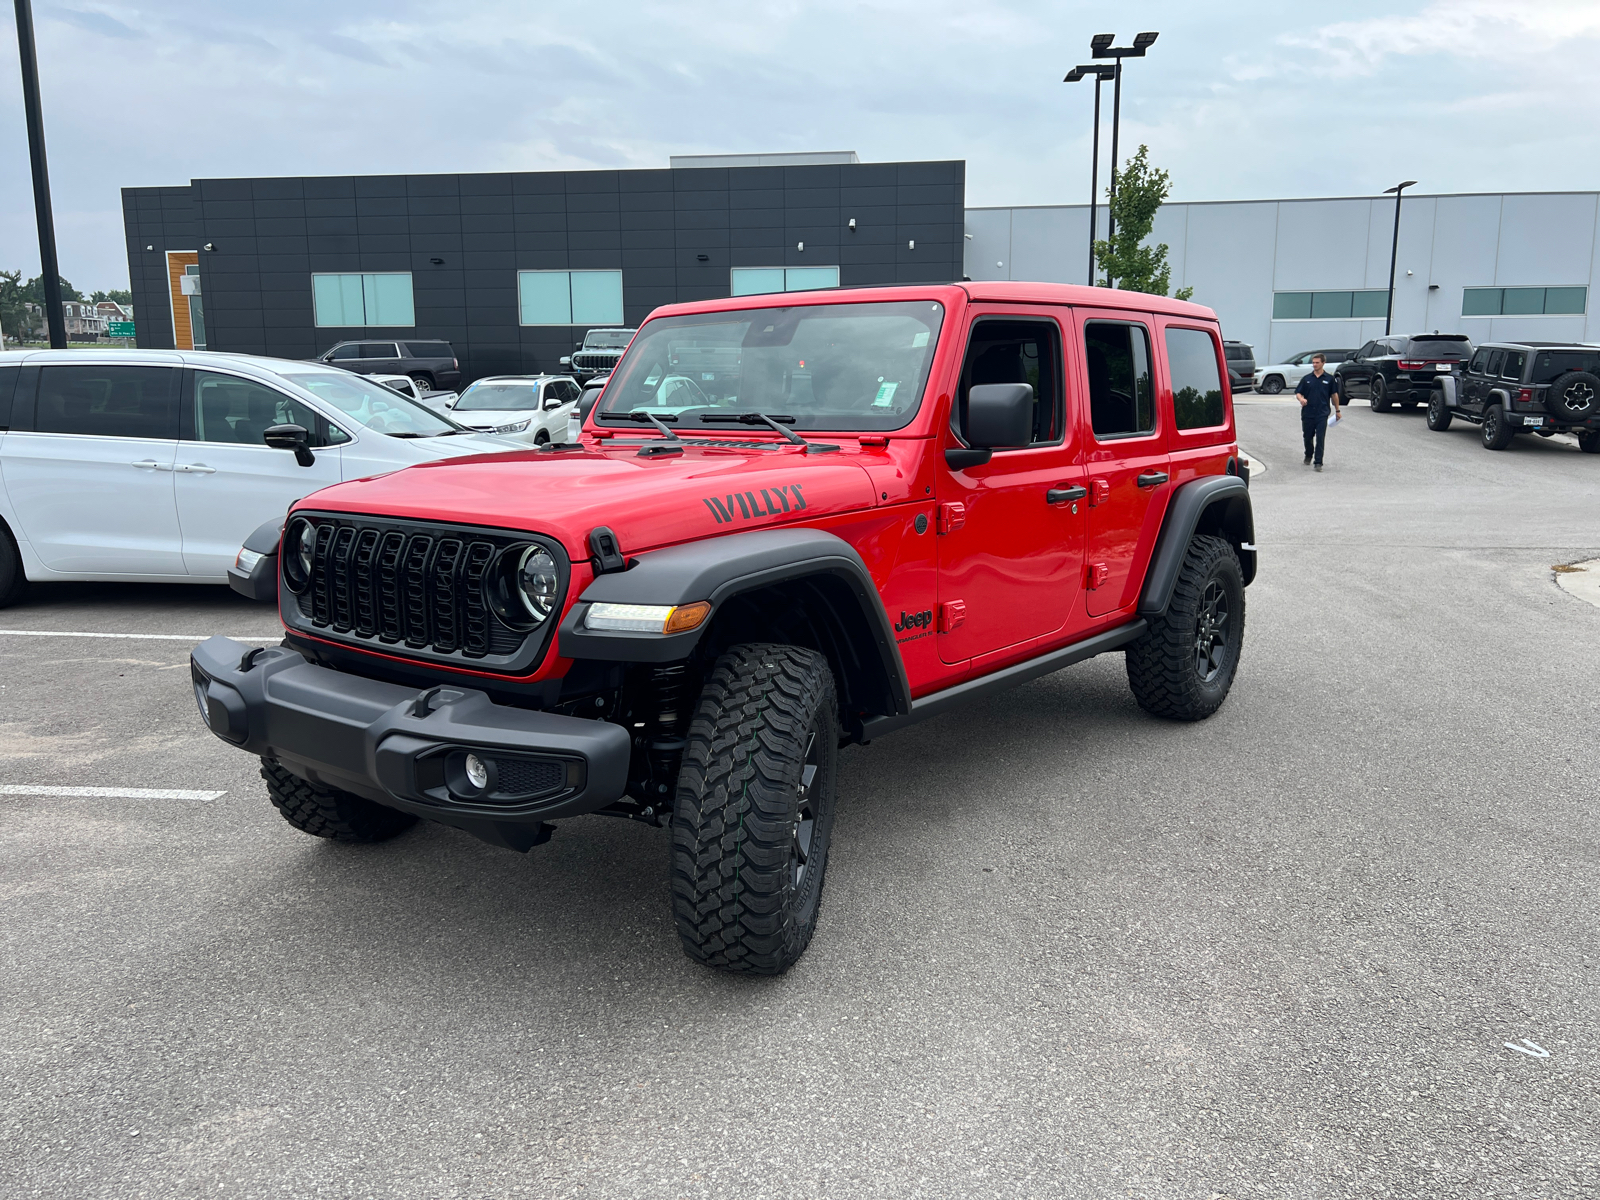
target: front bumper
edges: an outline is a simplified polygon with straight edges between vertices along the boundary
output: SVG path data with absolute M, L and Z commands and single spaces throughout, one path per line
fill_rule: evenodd
M 631 743 L 627 729 L 611 723 L 497 705 L 482 691 L 451 686 L 420 690 L 316 666 L 286 647 L 257 648 L 217 635 L 198 645 L 190 656 L 196 698 L 207 725 L 219 738 L 249 753 L 273 759 L 303 778 L 464 830 L 492 843 L 523 851 L 536 842 L 544 821 L 592 812 L 619 800 L 626 789 Z M 487 784 L 475 787 L 462 766 L 469 752 L 487 767 Z

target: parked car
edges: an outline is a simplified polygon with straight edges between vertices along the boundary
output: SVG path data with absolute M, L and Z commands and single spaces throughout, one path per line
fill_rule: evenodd
M 1235 393 L 1252 391 L 1254 385 L 1253 381 L 1256 367 L 1253 347 L 1245 343 L 1234 341 L 1224 341 L 1224 347 L 1231 388 Z
M 461 377 L 459 362 L 450 343 L 442 341 L 359 340 L 339 342 L 315 361 L 359 374 L 403 374 L 415 380 L 421 388 L 433 390 L 460 383 Z
M 608 373 L 614 368 L 637 330 L 629 328 L 598 328 L 587 331 L 583 340 L 575 349 L 572 355 L 561 357 L 561 366 L 569 366 L 581 382 L 594 376 Z
M 1387 411 L 1396 403 L 1409 410 L 1427 401 L 1435 378 L 1442 373 L 1447 374 L 1474 352 L 1468 335 L 1434 333 L 1385 336 L 1368 342 L 1334 370 L 1344 400 L 1366 397 L 1375 411 Z
M 478 379 L 448 405 L 452 418 L 467 428 L 509 437 L 521 442 L 540 445 L 566 441 L 570 416 L 576 408 L 581 389 L 570 376 L 492 376 Z
M 260 650 L 218 636 L 194 648 L 191 673 L 202 718 L 216 737 L 261 760 L 267 792 L 286 821 L 304 833 L 355 843 L 384 841 L 425 817 L 519 852 L 549 840 L 554 822 L 597 813 L 666 828 L 673 914 L 685 953 L 715 970 L 776 974 L 794 964 L 816 930 L 836 808 L 840 751 L 1101 653 L 1121 652 L 1136 702 L 1160 718 L 1200 721 L 1225 703 L 1239 660 L 1257 549 L 1214 313 L 1167 297 L 1079 286 L 995 282 L 735 297 L 659 308 L 641 328 L 586 423 L 580 447 L 402 472 L 328 491 L 295 505 L 277 549 L 286 642 Z M 658 404 L 662 383 L 687 338 L 736 349 L 739 371 L 703 384 L 700 407 Z
M 1331 371 L 1356 352 L 1350 349 L 1326 349 L 1306 351 L 1288 358 L 1282 363 L 1256 368 L 1253 377 L 1255 390 L 1270 395 L 1280 394 L 1287 388 L 1291 390 L 1298 386 L 1300 379 L 1313 370 L 1312 357 L 1319 354 L 1324 357 L 1326 370 Z
M 0 353 L 0 430 L 0 479 L 0 605 L 17 600 L 27 580 L 99 580 L 224 583 L 246 537 L 264 521 L 282 518 L 293 501 L 331 484 L 449 457 L 516 449 L 514 442 L 482 437 L 370 380 L 314 364 L 244 355 L 88 348 Z
M 454 399 L 458 393 L 450 390 L 430 390 L 423 387 L 409 375 L 379 375 L 366 376 L 434 411 L 444 411 L 448 406 L 448 402 Z
M 1526 341 L 1489 343 L 1477 348 L 1461 372 L 1436 376 L 1429 402 L 1428 427 L 1442 433 L 1458 417 L 1481 426 L 1483 445 L 1492 450 L 1508 449 L 1517 433 L 1530 432 L 1546 437 L 1563 432 L 1576 434 L 1581 451 L 1600 455 L 1600 347 L 1571 343 Z

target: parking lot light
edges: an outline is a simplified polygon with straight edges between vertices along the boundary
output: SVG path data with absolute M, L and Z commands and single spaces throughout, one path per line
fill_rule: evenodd
M 1404 189 L 1415 185 L 1417 181 L 1405 181 L 1385 190 L 1383 194 L 1394 194 L 1396 199 L 1387 305 L 1385 323 L 1385 337 L 1391 333 L 1394 289 L 1396 271 L 1401 201 Z
M 1075 66 L 1065 77 L 1063 82 L 1076 82 L 1092 75 L 1095 80 L 1091 169 L 1091 202 L 1089 210 L 1088 255 L 1088 286 L 1094 286 L 1094 246 L 1097 222 L 1097 181 L 1101 100 L 1101 84 L 1114 76 L 1114 68 L 1101 65 L 1091 64 Z M 1106 37 L 1109 45 L 1110 35 L 1099 35 Z
M 1145 57 L 1148 49 L 1160 37 L 1158 32 L 1148 31 L 1136 34 L 1132 47 L 1115 47 L 1115 34 L 1098 34 L 1091 38 L 1091 52 L 1093 59 L 1115 59 L 1113 78 L 1114 85 L 1111 166 L 1108 205 L 1108 241 L 1114 238 L 1115 225 L 1114 204 L 1117 182 L 1117 171 L 1120 119 L 1120 91 L 1123 60 L 1128 57 Z M 1114 286 L 1114 280 L 1107 276 L 1107 284 Z

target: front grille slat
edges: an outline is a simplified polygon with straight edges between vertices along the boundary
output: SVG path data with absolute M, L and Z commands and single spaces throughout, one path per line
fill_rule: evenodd
M 506 623 L 489 601 L 492 579 L 504 553 L 519 553 L 536 539 L 517 533 L 448 528 L 379 518 L 317 516 L 311 581 L 295 599 L 308 632 L 405 655 L 486 661 L 488 669 L 517 658 L 531 638 L 543 641 L 548 629 L 533 633 Z

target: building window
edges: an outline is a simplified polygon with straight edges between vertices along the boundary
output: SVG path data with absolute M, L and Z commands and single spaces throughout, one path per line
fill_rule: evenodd
M 732 268 L 731 273 L 731 296 L 768 294 L 787 291 L 814 290 L 839 286 L 839 266 L 822 267 L 770 268 Z
M 312 274 L 316 327 L 363 327 L 382 326 L 415 327 L 415 318 L 411 272 L 386 273 Z
M 593 326 L 620 326 L 624 319 L 622 272 L 607 270 L 578 270 L 574 271 L 518 271 L 520 323 L 525 326 L 572 325 Z
M 1463 296 L 1462 316 L 1563 315 L 1583 315 L 1586 311 L 1587 288 L 1582 286 L 1563 287 L 1465 288 Z
M 1273 320 L 1368 319 L 1381 319 L 1387 314 L 1387 290 L 1357 290 L 1350 291 L 1274 292 Z

